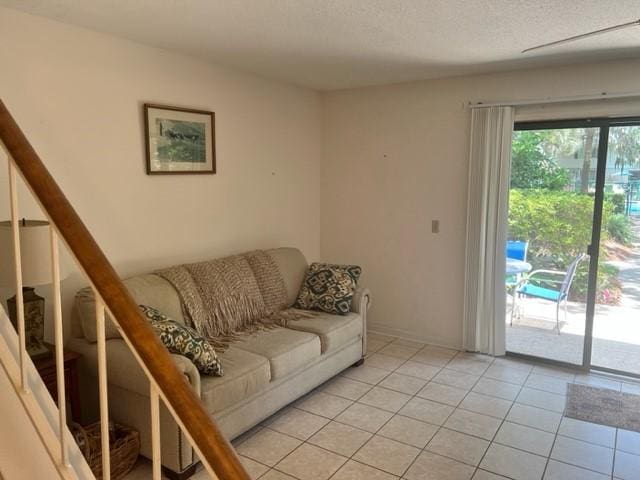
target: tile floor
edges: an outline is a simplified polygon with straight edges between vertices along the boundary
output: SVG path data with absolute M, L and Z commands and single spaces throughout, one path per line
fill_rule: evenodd
M 640 479 L 640 434 L 562 417 L 567 382 L 577 382 L 638 393 L 639 385 L 596 375 L 577 374 L 572 371 L 513 360 L 466 353 L 370 333 L 368 344 L 368 358 L 363 366 L 349 369 L 275 415 L 233 442 L 252 478 L 263 480 L 398 480 L 571 480 Z M 127 480 L 150 478 L 149 462 L 142 461 Z M 198 480 L 209 477 L 201 470 L 193 478 Z

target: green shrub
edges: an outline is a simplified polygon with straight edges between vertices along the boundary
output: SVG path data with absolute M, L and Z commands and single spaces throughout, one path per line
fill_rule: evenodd
M 619 213 L 616 213 L 611 215 L 606 225 L 609 237 L 625 245 L 629 245 L 633 237 L 631 228 L 631 224 L 627 216 Z
M 606 192 L 604 197 L 606 201 L 610 202 L 613 206 L 613 213 L 617 214 L 621 214 L 625 213 L 625 194 L 621 193 L 610 193 Z
M 550 269 L 564 271 L 580 252 L 585 252 L 591 241 L 593 217 L 594 199 L 590 195 L 572 192 L 535 189 L 512 189 L 510 193 L 508 235 L 510 239 L 528 240 L 529 244 L 527 260 L 536 269 Z M 605 266 L 601 263 L 598 277 L 599 295 L 597 299 L 598 303 L 611 303 L 619 291 L 617 280 L 617 270 L 610 266 Z M 588 280 L 588 260 L 584 260 L 578 270 L 571 291 L 570 300 L 585 301 L 587 292 Z M 609 225 L 614 212 L 614 204 L 606 199 L 603 206 L 603 225 Z M 606 240 L 610 234 L 608 228 L 602 230 L 602 241 Z

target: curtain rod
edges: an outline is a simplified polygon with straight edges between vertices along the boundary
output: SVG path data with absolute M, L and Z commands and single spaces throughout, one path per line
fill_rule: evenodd
M 484 102 L 469 102 L 467 107 L 472 109 L 477 108 L 481 108 L 505 106 L 515 106 L 538 105 L 558 103 L 562 103 L 613 99 L 636 98 L 640 98 L 640 93 L 612 93 L 602 92 L 599 94 L 586 95 L 578 96 L 550 97 L 535 99 L 506 101 Z

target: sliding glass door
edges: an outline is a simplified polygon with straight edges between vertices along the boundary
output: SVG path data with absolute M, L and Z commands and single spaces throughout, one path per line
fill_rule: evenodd
M 517 124 L 514 132 L 509 203 L 506 286 L 507 295 L 506 338 L 508 352 L 584 367 L 594 367 L 624 373 L 640 374 L 640 122 L 636 119 L 626 120 L 596 119 L 586 120 Z
M 604 198 L 600 234 L 596 300 L 594 314 L 591 365 L 603 369 L 640 375 L 640 143 L 640 125 L 633 122 L 619 123 L 612 122 L 609 128 L 608 146 L 603 185 Z

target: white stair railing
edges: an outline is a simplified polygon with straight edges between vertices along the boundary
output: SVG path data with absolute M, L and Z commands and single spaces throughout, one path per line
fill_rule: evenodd
M 168 353 L 158 340 L 97 245 L 0 100 L 0 146 L 6 154 L 8 162 L 9 197 L 14 255 L 17 326 L 17 338 L 13 345 L 5 339 L 12 334 L 5 325 L 0 340 L 0 362 L 7 373 L 58 471 L 62 479 L 93 478 L 67 428 L 65 380 L 63 354 L 63 327 L 58 240 L 63 241 L 93 289 L 96 301 L 98 371 L 103 479 L 110 479 L 108 388 L 105 328 L 105 316 L 108 312 L 149 380 L 150 385 L 153 480 L 161 480 L 160 433 L 160 400 L 164 404 L 194 449 L 211 478 L 225 480 L 249 480 L 248 476 L 235 452 L 173 364 Z M 59 408 L 55 408 L 55 419 L 47 418 L 40 401 L 36 401 L 32 384 L 39 379 L 26 349 L 25 315 L 22 294 L 23 285 L 17 183 L 18 175 L 23 179 L 49 221 L 57 392 Z M 55 405 L 47 392 L 49 407 Z

